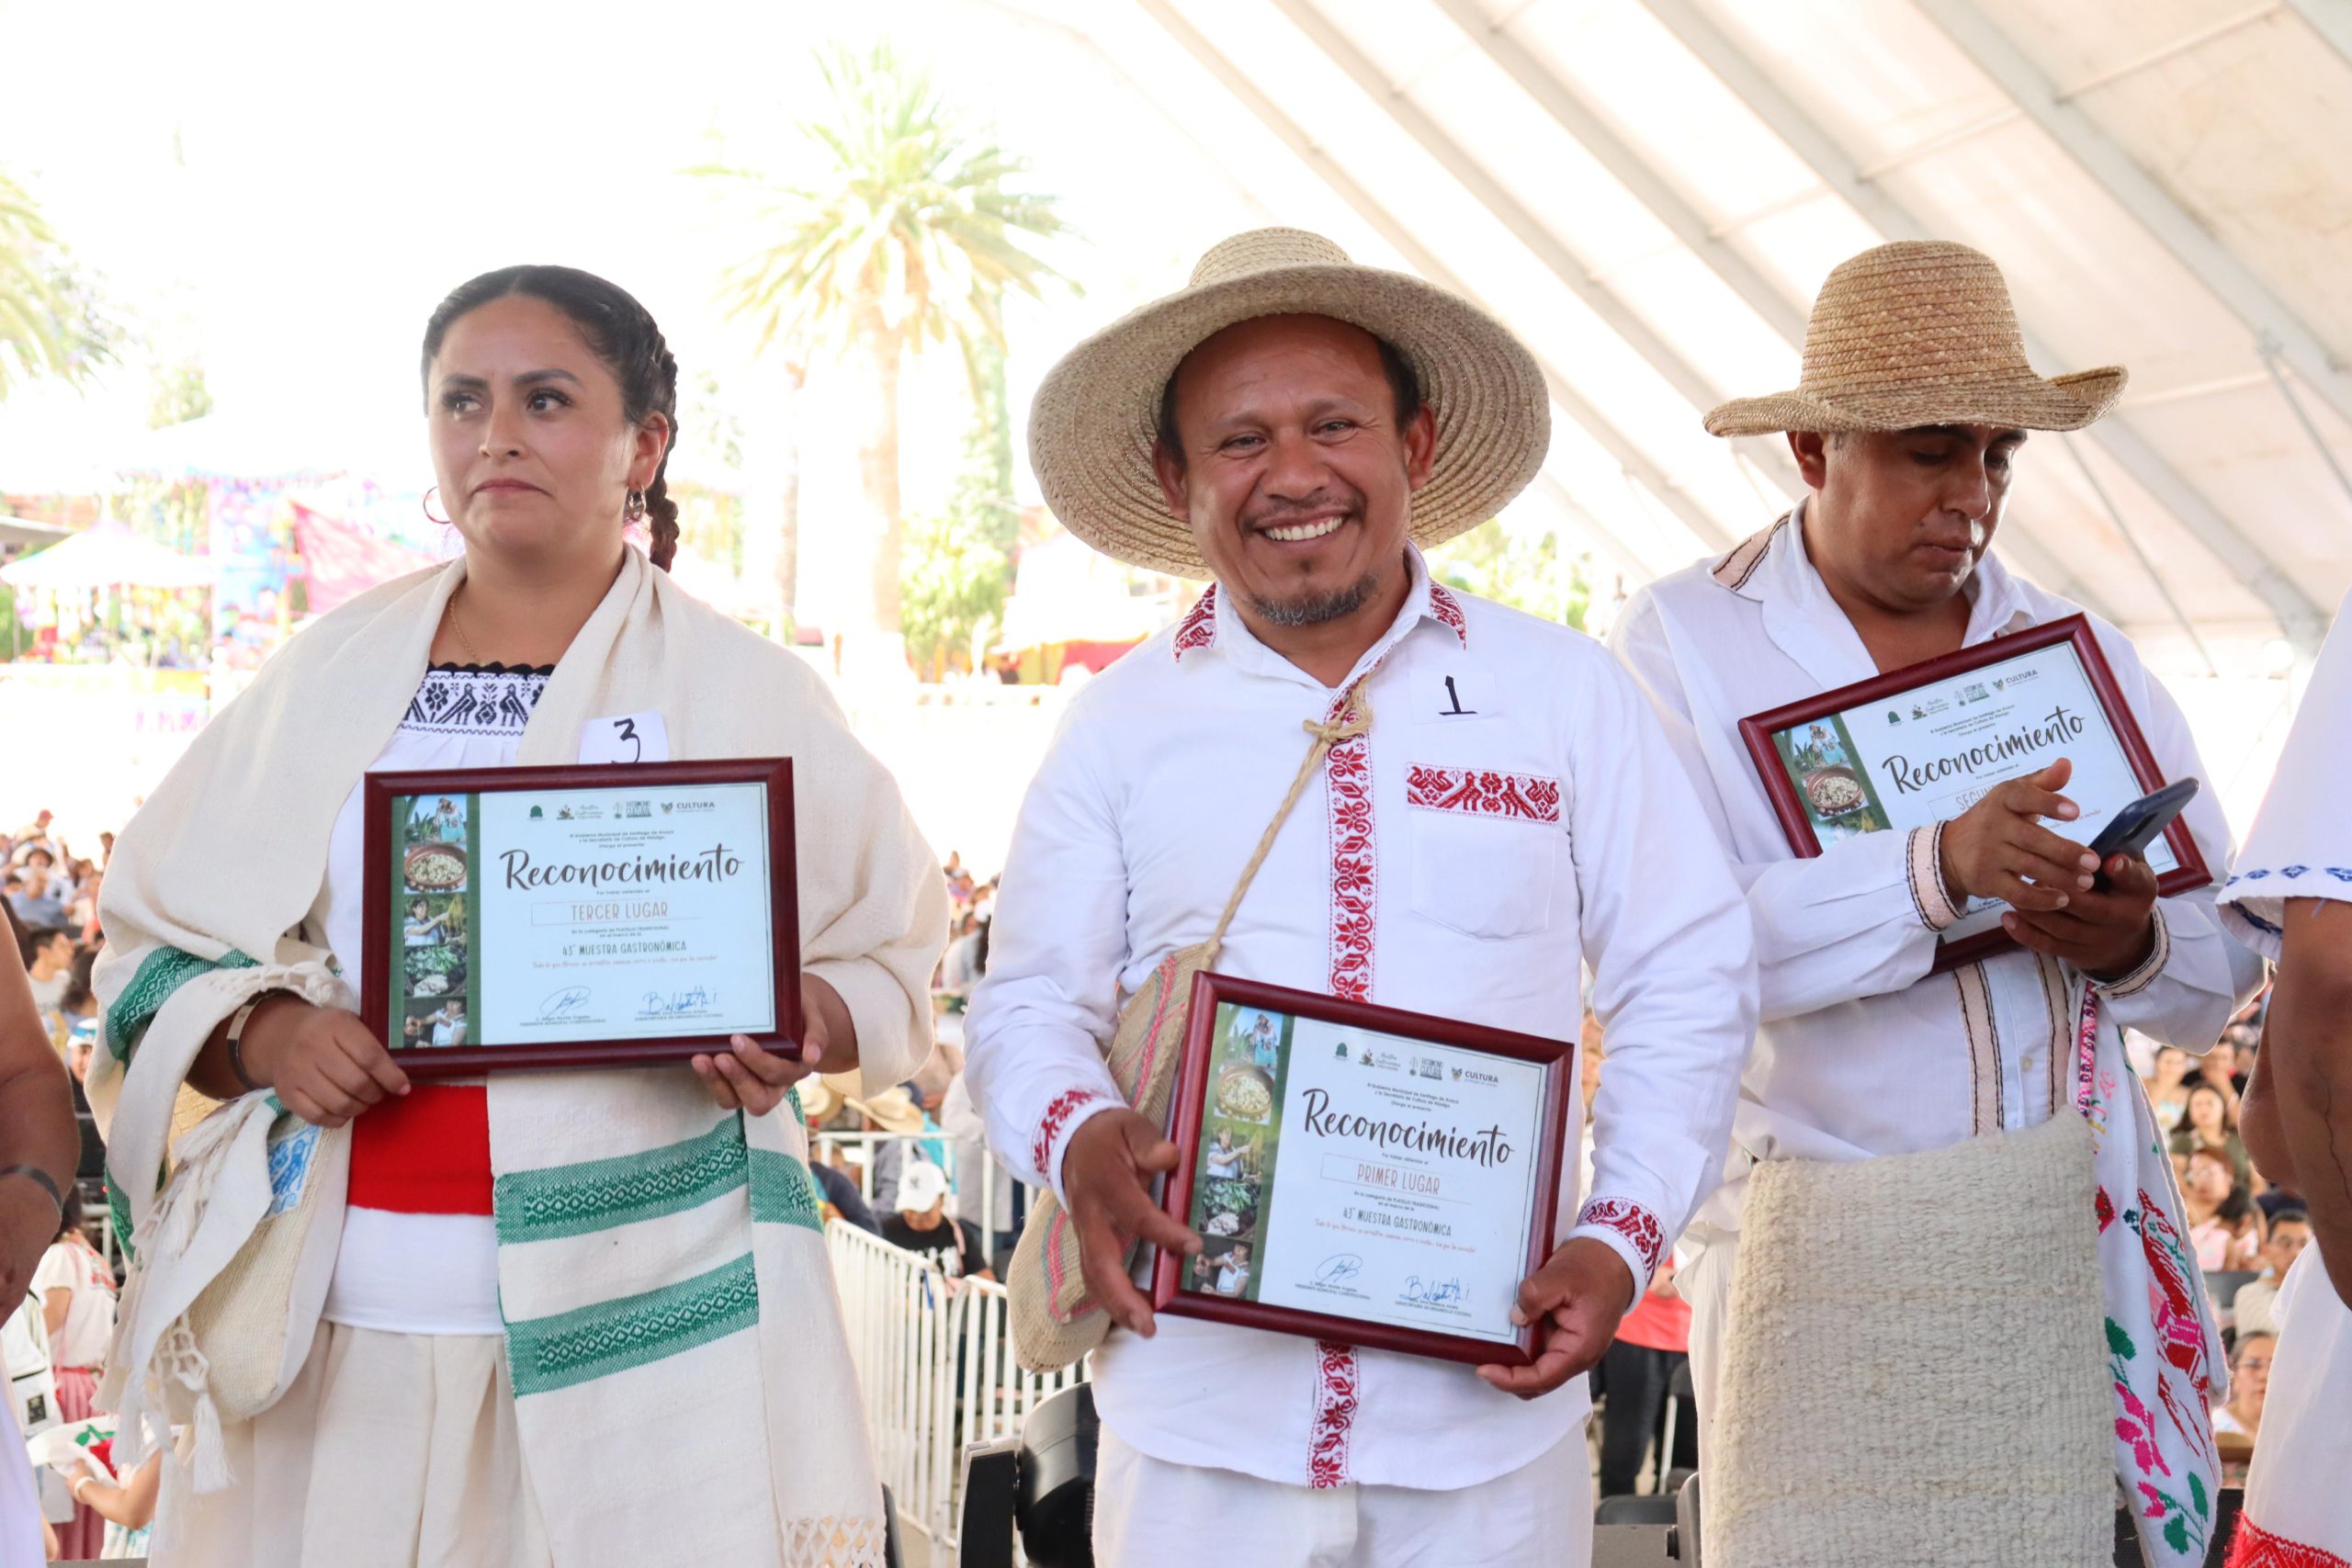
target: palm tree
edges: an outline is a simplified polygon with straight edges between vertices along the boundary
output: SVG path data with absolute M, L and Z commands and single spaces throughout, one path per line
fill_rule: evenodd
M 766 197 L 760 219 L 777 237 L 726 273 L 720 293 L 730 315 L 757 324 L 760 350 L 780 344 L 797 355 L 829 355 L 856 367 L 865 404 L 859 454 L 861 487 L 869 514 L 870 602 L 860 620 L 892 638 L 899 632 L 904 530 L 899 491 L 899 378 L 904 357 L 952 341 L 963 351 L 968 373 L 978 344 L 1004 342 L 1000 301 L 1009 289 L 1036 297 L 1061 275 L 1015 240 L 1052 238 L 1068 231 L 1051 197 L 1005 188 L 1029 166 L 991 142 L 974 138 L 968 116 L 937 91 L 926 68 L 903 60 L 886 42 L 861 55 L 843 51 L 820 62 L 833 101 L 831 118 L 801 125 L 829 167 L 816 188 L 784 187 L 754 172 L 721 166 L 697 171 L 750 182 Z
M 64 248 L 22 186 L 0 174 L 0 400 L 27 380 L 48 375 L 82 381 L 110 355 L 105 328 L 85 285 L 69 267 Z

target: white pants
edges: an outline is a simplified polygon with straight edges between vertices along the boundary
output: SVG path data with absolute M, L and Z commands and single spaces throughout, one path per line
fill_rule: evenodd
M 1739 1236 L 1736 1231 L 1711 1232 L 1694 1261 L 1677 1272 L 1675 1284 L 1692 1310 L 1689 1341 L 1690 1364 L 1697 1414 L 1700 1472 L 1704 1475 L 1713 1439 L 1712 1427 L 1719 1405 L 1718 1395 L 1728 1316 L 1727 1306 Z
M 1103 1568 L 1195 1568 L 1205 1562 L 1239 1568 L 1589 1568 L 1593 1509 L 1589 1458 L 1582 1425 L 1555 1448 L 1519 1470 L 1454 1492 L 1363 1484 L 1317 1491 L 1214 1468 L 1170 1463 L 1141 1454 L 1102 1427 L 1097 1461 L 1092 1538 L 1095 1560 Z

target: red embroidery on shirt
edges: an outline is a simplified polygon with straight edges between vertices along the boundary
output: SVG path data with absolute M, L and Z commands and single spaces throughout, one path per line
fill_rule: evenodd
M 1349 1443 L 1353 1417 L 1357 1411 L 1360 1371 L 1357 1356 L 1350 1346 L 1317 1341 L 1316 1406 L 1310 1432 L 1309 1485 L 1318 1489 L 1336 1487 L 1349 1483 Z
M 1418 807 L 1506 817 L 1549 823 L 1559 822 L 1562 793 L 1558 781 L 1544 776 L 1416 764 L 1408 768 L 1407 781 L 1408 805 Z
M 1331 857 L 1329 993 L 1351 999 L 1370 1000 L 1373 987 L 1377 880 L 1374 833 L 1367 736 L 1356 735 L 1333 747 L 1326 762 Z M 1333 719 L 1343 716 L 1335 705 Z
M 2227 1568 L 2352 1568 L 2352 1562 L 2325 1549 L 2302 1544 L 2264 1529 L 2252 1519 L 2241 1514 L 2231 1544 Z
M 1204 593 L 1182 622 L 1173 643 L 1173 653 L 1177 660 L 1195 649 L 1212 646 L 1216 639 L 1216 585 L 1212 584 Z
M 1077 1089 L 1066 1091 L 1050 1103 L 1042 1120 L 1034 1150 L 1034 1162 L 1042 1178 L 1050 1182 L 1053 1175 L 1047 1162 L 1057 1137 L 1073 1115 L 1082 1107 L 1102 1098 L 1091 1089 Z
M 1587 1203 L 1578 1216 L 1578 1225 L 1594 1225 L 1614 1231 L 1628 1241 L 1644 1262 L 1645 1272 L 1654 1276 L 1664 1256 L 1667 1241 L 1660 1221 L 1646 1209 L 1622 1199 L 1603 1198 Z
M 1466 616 L 1456 596 L 1448 589 L 1433 582 L 1430 588 L 1430 614 L 1453 631 L 1466 649 Z

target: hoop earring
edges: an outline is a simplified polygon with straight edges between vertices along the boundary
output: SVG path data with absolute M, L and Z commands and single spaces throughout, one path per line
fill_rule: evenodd
M 647 500 L 645 491 L 634 489 L 628 491 L 625 507 L 625 523 L 636 523 L 643 521 L 647 514 Z
M 429 490 L 420 502 L 424 513 L 428 520 L 437 525 L 446 526 L 453 525 L 451 518 L 436 515 L 432 509 L 431 501 L 439 493 L 436 486 Z

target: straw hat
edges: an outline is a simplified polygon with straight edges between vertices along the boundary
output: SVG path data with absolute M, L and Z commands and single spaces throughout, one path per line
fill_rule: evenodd
M 807 1123 L 812 1127 L 821 1124 L 845 1103 L 847 1097 L 860 1088 L 859 1074 L 854 1070 L 838 1074 L 814 1076 L 802 1079 L 797 1087 Z
M 885 1133 L 908 1134 L 922 1131 L 924 1115 L 901 1086 L 894 1086 L 884 1093 L 866 1100 L 844 1098 L 843 1103 L 865 1116 Z
M 1210 576 L 1186 525 L 1170 513 L 1152 464 L 1162 389 L 1183 358 L 1207 338 L 1238 322 L 1275 314 L 1320 314 L 1359 326 L 1393 344 L 1413 367 L 1438 426 L 1432 474 L 1413 497 L 1410 537 L 1430 547 L 1491 518 L 1534 478 L 1548 447 L 1550 408 L 1546 385 L 1533 356 L 1507 328 L 1465 301 L 1413 276 L 1354 264 L 1329 240 L 1303 231 L 1272 227 L 1232 236 L 1204 254 L 1184 288 L 1136 310 L 1075 347 L 1048 373 L 1033 405 L 1029 434 L 1032 463 L 1047 503 L 1063 525 L 1100 551 L 1130 564 L 1193 580 Z
M 1992 258 L 1965 245 L 1941 241 L 1899 241 L 1872 248 L 1842 263 L 1830 273 L 1812 310 L 1804 344 L 1800 386 L 1794 390 L 1724 403 L 1705 415 L 1705 429 L 1721 437 L 1790 432 L 1888 431 L 1938 423 L 1987 424 L 2048 431 L 2079 430 L 2106 413 L 2123 389 L 2128 372 L 2117 366 L 2044 379 L 2029 366 L 2007 284 Z

